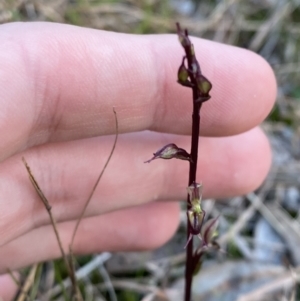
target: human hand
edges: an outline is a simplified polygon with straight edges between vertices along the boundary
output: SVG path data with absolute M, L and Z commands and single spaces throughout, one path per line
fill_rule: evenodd
M 190 143 L 192 103 L 190 95 L 191 91 L 177 84 L 177 70 L 183 55 L 182 49 L 175 35 L 127 35 L 52 23 L 13 23 L 0 26 L 0 101 L 1 107 L 0 188 L 0 272 L 5 273 L 7 268 L 16 269 L 40 261 L 61 256 L 47 212 L 31 184 L 20 157 L 25 157 L 35 177 L 51 205 L 65 249 L 67 250 L 75 225 L 89 193 L 110 152 L 113 143 L 115 131 L 113 106 L 117 113 L 120 135 L 115 152 L 89 206 L 75 238 L 74 251 L 80 254 L 112 250 L 142 250 L 156 247 L 167 241 L 173 234 L 178 224 L 179 208 L 175 200 L 185 199 L 188 180 L 188 162 L 178 160 L 153 162 L 149 165 L 143 163 L 152 153 L 163 145 L 171 142 L 189 151 Z M 266 137 L 257 126 L 268 114 L 273 105 L 276 92 L 276 85 L 273 73 L 264 60 L 249 51 L 204 40 L 192 38 L 203 73 L 213 84 L 212 99 L 203 105 L 201 112 L 201 135 L 199 151 L 199 165 L 197 178 L 204 183 L 204 197 L 226 197 L 245 193 L 259 186 L 267 174 L 271 159 L 269 144 Z M 8 285 L 8 276 L 1 276 L 0 281 L 0 295 L 5 301 L 11 292 L 12 285 Z

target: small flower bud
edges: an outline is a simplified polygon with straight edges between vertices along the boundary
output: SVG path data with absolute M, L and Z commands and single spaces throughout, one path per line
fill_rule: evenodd
M 169 159 L 176 158 L 178 159 L 191 161 L 191 156 L 183 149 L 176 146 L 176 145 L 172 143 L 165 146 L 153 154 L 154 156 L 150 159 L 144 162 L 144 163 L 148 163 L 155 159 L 161 158 L 162 159 Z
M 201 98 L 199 100 L 203 101 L 202 102 L 207 100 L 210 99 L 209 91 L 211 90 L 212 86 L 212 85 L 208 79 L 203 76 L 204 75 L 198 74 L 196 78 L 197 82 L 197 86 L 201 94 Z
M 212 84 L 202 75 L 198 77 L 197 76 L 197 81 L 198 87 L 201 92 L 201 93 L 206 94 L 208 94 L 212 87 Z
M 190 84 L 189 80 L 188 82 L 188 78 L 189 76 L 188 71 L 184 64 L 185 60 L 185 57 L 183 57 L 182 63 L 179 68 L 178 71 L 178 83 L 183 84 L 189 83 Z

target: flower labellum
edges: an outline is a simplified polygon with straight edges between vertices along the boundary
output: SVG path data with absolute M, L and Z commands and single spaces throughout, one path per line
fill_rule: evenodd
M 187 189 L 189 196 L 190 208 L 187 212 L 188 221 L 190 225 L 191 228 L 189 237 L 187 242 L 186 247 L 190 241 L 191 240 L 193 235 L 197 235 L 201 239 L 202 239 L 201 235 L 201 231 L 203 224 L 203 223 L 205 216 L 205 212 L 202 208 L 201 206 L 202 196 L 202 184 L 201 184 L 194 182 Z

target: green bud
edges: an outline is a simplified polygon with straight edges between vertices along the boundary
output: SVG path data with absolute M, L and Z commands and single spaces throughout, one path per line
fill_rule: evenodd
M 179 83 L 183 83 L 183 84 L 187 82 L 188 81 L 188 77 L 189 77 L 188 71 L 184 64 L 185 58 L 185 56 L 182 61 L 182 63 L 179 68 L 178 71 L 178 81 Z
M 200 89 L 201 94 L 205 95 L 209 95 L 208 94 L 212 87 L 212 85 L 209 80 L 204 77 L 203 75 L 199 75 L 198 77 L 197 75 L 196 81 L 197 79 L 197 84 L 199 91 Z

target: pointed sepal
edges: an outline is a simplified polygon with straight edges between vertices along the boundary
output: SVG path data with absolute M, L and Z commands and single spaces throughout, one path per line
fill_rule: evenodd
M 144 162 L 145 163 L 149 163 L 154 160 L 157 159 L 170 159 L 174 158 L 184 160 L 191 161 L 191 157 L 189 153 L 187 153 L 184 149 L 180 148 L 176 145 L 172 143 L 165 146 L 156 152 L 154 153 L 152 158 Z
M 201 229 L 201 235 L 203 242 L 205 245 L 209 245 L 213 244 L 214 240 L 214 239 L 217 235 L 217 229 L 219 222 L 219 216 L 215 217 L 217 218 L 213 218 L 206 221 L 203 225 Z
M 197 206 L 199 204 L 200 208 L 201 207 L 202 195 L 203 186 L 202 183 L 198 183 L 194 182 L 188 187 L 187 186 L 187 191 L 189 195 L 189 200 L 191 205 L 193 206 L 193 205 Z

